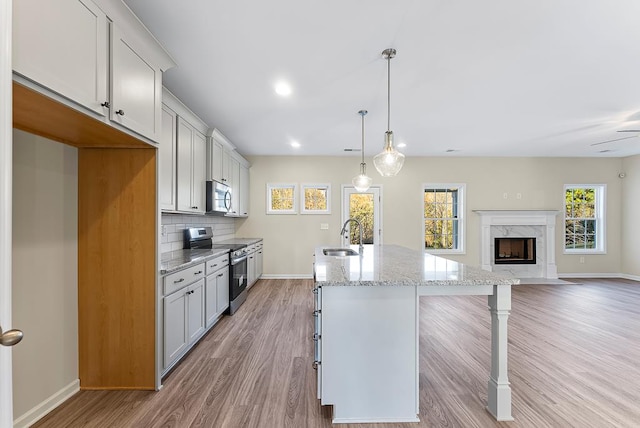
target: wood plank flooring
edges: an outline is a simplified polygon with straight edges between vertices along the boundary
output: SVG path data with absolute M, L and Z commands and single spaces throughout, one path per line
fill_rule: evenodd
M 512 388 L 514 421 L 498 423 L 485 411 L 490 351 L 490 322 L 486 296 L 421 297 L 420 305 L 420 423 L 409 424 L 341 425 L 348 428 L 499 427 L 640 427 L 640 283 L 626 280 L 580 279 L 580 285 L 522 285 L 513 287 L 512 310 L 509 320 L 509 374 Z M 248 300 L 235 315 L 223 318 L 167 378 L 161 391 L 82 391 L 37 423 L 34 427 L 273 427 L 318 428 L 331 426 L 331 407 L 321 406 L 315 396 L 315 372 L 312 368 L 313 355 L 312 284 L 311 280 L 260 280 L 250 291 Z

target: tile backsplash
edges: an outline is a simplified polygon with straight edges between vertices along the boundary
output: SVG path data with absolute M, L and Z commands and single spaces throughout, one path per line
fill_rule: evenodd
M 162 231 L 160 252 L 163 253 L 183 248 L 183 230 L 190 227 L 201 227 L 208 226 L 212 228 L 213 232 L 213 243 L 234 238 L 235 234 L 235 219 L 221 216 L 188 215 L 163 213 L 161 217 Z

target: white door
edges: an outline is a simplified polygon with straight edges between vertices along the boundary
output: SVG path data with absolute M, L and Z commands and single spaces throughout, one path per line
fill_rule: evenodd
M 374 186 L 364 192 L 359 192 L 352 186 L 343 186 L 342 191 L 343 195 L 342 212 L 342 225 L 348 218 L 355 218 L 359 220 L 363 227 L 363 244 L 382 245 L 381 192 L 381 187 Z M 349 233 L 345 233 L 342 238 L 342 243 L 346 246 L 359 244 L 359 231 L 357 226 L 353 221 L 346 226 Z
M 11 35 L 12 0 L 0 0 L 0 202 L 0 325 L 5 329 L 11 328 L 11 242 L 12 222 L 11 218 L 12 208 L 12 119 Z M 0 426 L 5 427 L 13 426 L 12 375 L 11 348 L 0 346 Z

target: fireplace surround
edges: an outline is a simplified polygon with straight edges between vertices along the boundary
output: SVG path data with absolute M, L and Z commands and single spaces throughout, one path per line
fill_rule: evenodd
M 539 278 L 558 279 L 555 257 L 555 247 L 556 217 L 560 212 L 556 210 L 474 210 L 481 218 L 481 268 L 490 271 L 508 273 L 519 278 Z M 502 249 L 496 246 L 496 239 L 511 243 Z M 525 258 L 523 245 L 527 244 L 527 253 Z M 526 263 L 519 259 L 529 259 Z M 516 258 L 515 252 L 520 252 Z

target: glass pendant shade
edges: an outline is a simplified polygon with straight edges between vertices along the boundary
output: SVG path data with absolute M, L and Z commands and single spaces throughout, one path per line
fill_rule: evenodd
M 372 183 L 372 178 L 366 175 L 366 164 L 362 163 L 361 166 L 361 173 L 357 176 L 352 179 L 352 183 L 355 189 L 359 192 L 364 192 L 369 189 Z
M 385 131 L 385 144 L 382 152 L 373 157 L 373 162 L 375 167 L 382 176 L 388 177 L 397 175 L 404 163 L 405 155 L 395 149 L 393 145 L 393 131 Z

